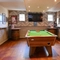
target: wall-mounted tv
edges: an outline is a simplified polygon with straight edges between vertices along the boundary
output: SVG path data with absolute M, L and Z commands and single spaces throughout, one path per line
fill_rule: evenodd
M 31 22 L 42 22 L 42 18 L 43 14 L 41 13 L 30 13 L 32 12 L 28 13 L 28 21 Z

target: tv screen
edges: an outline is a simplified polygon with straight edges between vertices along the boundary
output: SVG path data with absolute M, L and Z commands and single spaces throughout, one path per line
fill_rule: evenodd
M 31 22 L 42 22 L 42 18 L 40 18 L 44 15 L 41 13 L 28 13 L 28 21 Z

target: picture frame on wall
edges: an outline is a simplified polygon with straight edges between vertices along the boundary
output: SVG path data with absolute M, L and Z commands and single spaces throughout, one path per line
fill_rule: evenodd
M 16 24 L 17 22 L 17 15 L 12 15 L 11 18 L 12 22 L 11 20 L 12 24 Z

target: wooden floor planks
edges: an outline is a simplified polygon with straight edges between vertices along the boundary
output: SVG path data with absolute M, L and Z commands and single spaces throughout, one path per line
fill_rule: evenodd
M 10 40 L 1 45 L 0 46 L 0 60 L 60 60 L 60 41 L 56 40 L 56 44 L 53 46 L 52 47 L 52 56 L 46 56 L 46 54 L 43 48 L 43 47 L 38 48 L 40 49 L 37 48 L 35 53 L 30 59 L 29 54 L 29 47 L 28 47 L 26 39 L 22 39 L 18 40 L 15 40 L 17 41 L 11 40 Z

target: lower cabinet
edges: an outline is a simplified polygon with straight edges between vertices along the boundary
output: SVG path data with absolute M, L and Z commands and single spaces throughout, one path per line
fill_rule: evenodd
M 4 43 L 4 42 L 8 40 L 8 36 L 7 29 L 5 28 L 1 28 L 0 31 L 0 45 Z
M 48 30 L 48 31 L 54 34 L 57 34 L 57 29 L 51 28 L 46 30 Z
M 14 40 L 18 40 L 20 36 L 20 29 L 11 29 L 11 38 Z
M 57 32 L 58 37 L 60 40 L 60 27 Z

